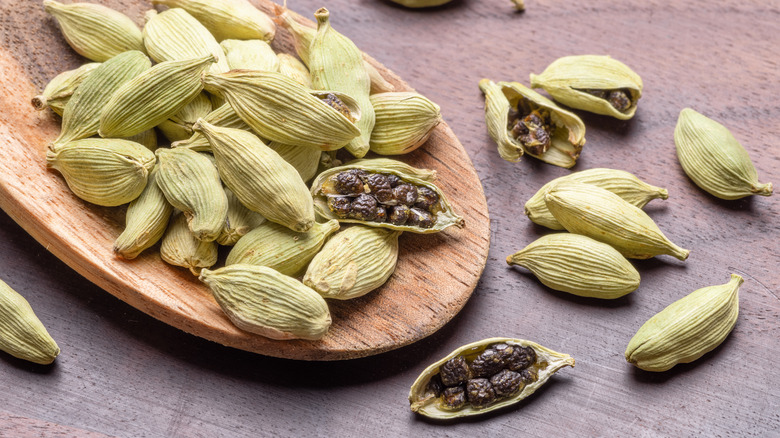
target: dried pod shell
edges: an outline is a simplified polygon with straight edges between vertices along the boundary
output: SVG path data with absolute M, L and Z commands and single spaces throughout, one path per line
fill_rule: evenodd
M 52 363 L 59 354 L 61 350 L 36 315 L 27 300 L 0 279 L 0 349 L 17 358 L 44 365 Z
M 305 147 L 293 145 L 288 145 L 276 142 L 269 142 L 267 146 L 277 152 L 282 158 L 296 169 L 304 182 L 311 180 L 316 175 L 320 160 L 322 151 L 317 148 Z
M 142 145 L 127 140 L 90 138 L 69 142 L 46 154 L 47 167 L 55 169 L 60 172 L 75 195 L 88 202 L 103 206 L 117 206 L 130 202 L 140 195 L 147 183 L 148 175 L 154 166 L 155 160 L 154 154 Z
M 231 70 L 239 69 L 269 71 L 279 71 L 279 59 L 269 44 L 260 40 L 239 40 L 229 39 L 221 42 L 220 45 L 225 53 L 228 64 Z
M 530 74 L 531 88 L 542 88 L 546 91 L 557 101 L 572 108 L 580 109 L 598 114 L 607 115 L 623 120 L 631 119 L 636 111 L 638 101 L 641 96 L 643 84 L 641 79 L 636 73 L 623 63 L 608 56 L 587 55 L 562 57 L 553 62 L 539 75 Z M 629 91 L 629 106 L 622 111 L 613 106 L 608 99 L 598 96 L 593 92 Z
M 527 268 L 547 287 L 580 296 L 607 299 L 619 298 L 637 289 L 640 281 L 639 273 L 618 251 L 608 245 L 585 236 L 567 233 L 557 233 L 541 237 L 520 251 L 506 258 L 508 265 L 518 265 Z
M 222 187 L 219 174 L 213 162 L 203 154 L 183 148 L 173 149 L 160 148 L 156 151 L 159 171 L 157 179 L 158 185 L 171 205 L 182 212 L 187 219 L 190 231 L 201 241 L 213 241 L 220 235 L 227 215 L 228 205 L 227 197 Z
M 378 172 L 387 170 L 402 173 L 408 176 L 432 183 L 436 181 L 438 177 L 436 170 L 429 169 L 417 168 L 398 160 L 390 158 L 377 158 L 365 159 L 366 158 L 353 160 L 347 163 L 348 166 L 360 166 L 364 169 L 369 171 Z
M 549 188 L 561 181 L 576 181 L 597 186 L 616 194 L 629 203 L 639 208 L 643 207 L 650 201 L 657 198 L 668 199 L 668 193 L 666 189 L 650 185 L 642 181 L 631 173 L 621 170 L 602 168 L 595 168 L 569 174 L 555 179 L 542 186 L 525 204 L 525 214 L 535 223 L 556 230 L 564 230 L 563 226 L 558 222 L 546 206 L 544 195 Z
M 69 45 L 79 54 L 93 61 L 103 62 L 121 53 L 132 50 L 145 52 L 141 30 L 128 16 L 102 5 L 90 3 L 80 3 L 64 4 L 51 0 L 44 0 L 44 9 L 58 21 L 64 36 Z
M 192 125 L 199 119 L 207 116 L 212 110 L 212 104 L 210 99 L 205 92 L 201 92 L 191 101 L 175 114 L 157 126 L 169 141 L 175 142 L 191 138 L 193 134 Z
M 285 53 L 278 53 L 277 56 L 279 63 L 278 71 L 282 74 L 292 79 L 306 88 L 312 88 L 311 76 L 307 67 L 299 59 L 292 55 Z
M 185 215 L 176 212 L 172 218 L 163 238 L 160 248 L 161 258 L 169 264 L 186 268 L 194 275 L 198 276 L 203 268 L 209 268 L 217 262 L 218 256 L 218 244 L 213 241 L 203 241 L 195 237 L 190 230 Z
M 221 245 L 230 246 L 234 245 L 244 236 L 252 230 L 266 222 L 265 218 L 258 213 L 250 210 L 244 206 L 230 189 L 224 188 L 228 201 L 228 210 L 225 224 L 222 231 L 216 240 Z
M 267 222 L 253 229 L 238 241 L 227 256 L 225 265 L 244 264 L 267 266 L 285 275 L 297 276 L 303 273 L 309 263 L 321 249 L 328 237 L 339 229 L 339 221 L 332 220 L 325 223 L 316 223 L 309 231 L 301 233 L 295 232 L 286 227 L 271 222 Z
M 248 131 L 252 129 L 236 113 L 230 105 L 226 103 L 211 112 L 202 119 L 210 124 L 222 127 L 240 129 Z M 206 151 L 210 151 L 210 145 L 205 137 L 200 132 L 194 132 L 190 138 L 172 143 L 172 148 L 184 147 L 201 152 Z
M 545 194 L 545 202 L 557 221 L 567 230 L 572 233 L 581 234 L 611 245 L 627 258 L 645 259 L 662 254 L 670 255 L 681 260 L 686 260 L 690 252 L 671 242 L 661 231 L 652 219 L 641 209 L 632 205 L 615 194 L 599 187 L 574 181 L 563 181 L 551 187 Z
M 412 92 L 391 92 L 370 95 L 370 101 L 375 111 L 376 122 L 371 135 L 370 144 L 371 151 L 381 155 L 394 155 L 412 152 L 425 143 L 433 130 L 441 121 L 440 107 L 422 95 Z
M 35 109 L 39 111 L 43 110 L 48 107 L 62 117 L 65 106 L 75 91 L 83 82 L 100 64 L 95 62 L 85 64 L 76 69 L 65 71 L 54 77 L 46 86 L 41 94 L 36 96 L 32 100 L 32 104 Z
M 402 232 L 377 228 L 353 226 L 334 235 L 323 247 L 310 263 L 302 282 L 316 291 L 325 298 L 344 300 L 362 296 L 382 286 L 394 272 L 398 255 L 398 238 Z
M 126 259 L 134 259 L 143 251 L 153 245 L 162 238 L 173 210 L 157 184 L 157 167 L 150 172 L 146 186 L 138 198 L 129 204 L 126 214 L 126 225 L 124 231 L 119 235 L 114 243 L 113 250 L 117 256 Z
M 680 112 L 674 135 L 678 159 L 685 173 L 701 188 L 716 197 L 728 200 L 738 199 L 752 195 L 770 196 L 773 192 L 772 183 L 763 184 L 758 181 L 757 172 L 747 152 L 727 128 L 715 121 L 687 107 Z
M 626 360 L 641 369 L 648 371 L 665 371 L 680 363 L 693 362 L 722 343 L 733 329 L 736 324 L 739 311 L 739 287 L 744 281 L 741 276 L 732 273 L 730 281 L 726 284 L 701 288 L 673 303 L 647 321 L 642 326 L 630 341 L 625 352 Z
M 269 267 L 240 264 L 236 264 L 213 270 L 202 270 L 200 278 L 211 290 L 217 302 L 228 317 L 238 328 L 274 339 L 297 339 L 318 340 L 324 336 L 331 324 L 331 317 L 327 304 L 321 296 L 295 279 L 281 274 Z
M 276 27 L 272 19 L 266 14 L 256 8 L 247 0 L 151 0 L 154 5 L 165 5 L 171 8 L 181 8 L 185 10 L 203 24 L 218 41 L 229 39 L 236 39 L 249 40 L 256 39 L 270 42 L 274 38 Z
M 426 368 L 415 381 L 411 387 L 409 395 L 409 401 L 413 412 L 430 418 L 446 420 L 484 414 L 517 403 L 531 395 L 549 380 L 551 376 L 563 367 L 575 365 L 575 361 L 571 356 L 551 350 L 533 342 L 521 339 L 496 337 L 485 339 L 462 346 L 445 357 Z M 432 378 L 439 374 L 440 367 L 451 359 L 459 356 L 469 360 L 475 358 L 491 345 L 501 343 L 513 346 L 529 347 L 534 350 L 537 359 L 533 366 L 537 372 L 537 377 L 535 381 L 524 386 L 522 390 L 511 396 L 500 400 L 495 403 L 483 408 L 476 408 L 468 405 L 456 410 L 452 410 L 445 407 L 440 403 L 440 399 L 431 388 L 429 384 Z

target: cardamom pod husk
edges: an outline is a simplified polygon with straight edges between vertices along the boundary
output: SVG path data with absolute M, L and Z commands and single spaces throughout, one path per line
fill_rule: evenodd
M 187 216 L 176 211 L 171 218 L 160 247 L 160 252 L 162 260 L 172 265 L 187 268 L 193 275 L 198 276 L 203 268 L 211 268 L 218 260 L 218 246 L 216 242 L 200 240 L 190 231 Z
M 311 76 L 307 67 L 299 59 L 292 55 L 285 53 L 277 53 L 277 57 L 279 62 L 279 66 L 278 71 L 282 74 L 292 79 L 306 88 L 312 88 Z
M 36 96 L 32 100 L 32 104 L 35 109 L 39 111 L 43 110 L 48 107 L 61 116 L 63 115 L 64 107 L 75 91 L 83 82 L 100 64 L 94 62 L 82 65 L 81 67 L 63 72 L 53 78 L 46 86 L 41 94 Z
M 138 197 L 129 204 L 126 213 L 126 227 L 114 242 L 113 251 L 118 257 L 129 260 L 137 257 L 141 252 L 157 243 L 164 234 L 173 210 L 157 184 L 157 167 L 155 166 L 149 174 L 148 181 L 144 189 Z
M 169 141 L 173 142 L 185 140 L 191 138 L 193 134 L 192 125 L 199 119 L 205 117 L 212 112 L 212 104 L 210 99 L 205 92 L 201 92 L 192 100 L 174 115 L 156 126 L 165 136 Z
M 258 213 L 250 210 L 242 204 L 231 190 L 226 187 L 224 188 L 228 201 L 228 210 L 225 224 L 222 231 L 216 240 L 220 245 L 229 246 L 235 245 L 241 238 L 254 229 L 266 222 L 265 218 Z
M 628 344 L 625 354 L 626 360 L 643 370 L 659 372 L 669 370 L 677 364 L 693 362 L 722 343 L 736 325 L 739 311 L 739 288 L 744 280 L 740 275 L 731 274 L 731 280 L 726 284 L 701 288 L 673 303 L 644 323 Z
M 695 184 L 712 195 L 722 199 L 733 200 L 752 195 L 770 196 L 773 192 L 772 183 L 759 183 L 756 170 L 746 150 L 725 126 L 689 108 L 685 108 L 680 113 L 674 134 L 678 159 L 683 169 Z
M 0 349 L 17 358 L 44 365 L 52 363 L 59 354 L 61 350 L 39 319 L 35 314 L 28 301 L 0 279 Z
M 269 44 L 260 40 L 243 40 L 229 39 L 221 42 L 220 45 L 225 53 L 228 64 L 231 70 L 241 69 L 250 70 L 272 71 L 279 72 L 279 59 Z
M 252 40 L 256 39 L 268 42 L 273 40 L 276 28 L 272 19 L 266 14 L 256 8 L 247 0 L 151 0 L 154 5 L 165 5 L 171 8 L 182 8 L 203 24 L 218 41 L 229 39 Z
M 248 131 L 252 129 L 242 120 L 229 104 L 225 103 L 202 118 L 204 121 L 210 124 L 222 127 L 239 129 Z M 205 137 L 200 132 L 193 132 L 192 136 L 185 140 L 176 141 L 171 144 L 172 148 L 185 147 L 200 152 L 210 151 L 210 145 Z
M 390 92 L 370 95 L 370 102 L 375 111 L 376 122 L 372 131 L 370 141 L 370 150 L 381 155 L 392 155 L 405 154 L 415 150 L 424 144 L 435 128 L 441 121 L 440 107 L 425 97 L 415 92 Z

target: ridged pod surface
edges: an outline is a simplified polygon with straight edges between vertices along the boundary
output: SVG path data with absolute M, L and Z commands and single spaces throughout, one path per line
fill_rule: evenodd
M 250 210 L 244 206 L 230 189 L 223 187 L 228 200 L 228 210 L 225 224 L 222 231 L 216 240 L 220 245 L 229 246 L 235 245 L 242 237 L 252 230 L 266 222 L 265 218 L 258 213 Z
M 248 0 L 151 0 L 154 5 L 162 4 L 172 8 L 181 8 L 185 10 L 203 24 L 218 41 L 229 39 L 239 39 L 246 40 L 257 39 L 269 42 L 274 38 L 276 27 L 273 21 L 268 15 L 254 7 Z
M 161 239 L 164 234 L 173 210 L 157 184 L 157 167 L 150 171 L 146 186 L 141 194 L 129 204 L 126 214 L 126 227 L 114 242 L 113 250 L 117 256 L 126 259 L 134 259 L 143 251 L 152 246 Z
M 304 182 L 311 180 L 316 175 L 320 160 L 322 151 L 316 148 L 292 145 L 288 145 L 276 142 L 269 142 L 267 146 L 277 152 L 282 158 L 296 169 Z
M 185 140 L 191 138 L 193 134 L 192 125 L 199 119 L 205 117 L 212 112 L 212 102 L 205 92 L 201 92 L 178 112 L 156 126 L 165 136 L 169 141 L 173 142 Z
M 220 45 L 225 53 L 228 64 L 231 70 L 239 69 L 269 71 L 279 71 L 279 59 L 274 51 L 268 43 L 260 40 L 241 40 L 229 39 L 221 42 Z
M 85 64 L 76 69 L 68 70 L 57 75 L 48 83 L 40 95 L 35 96 L 32 100 L 32 104 L 35 109 L 39 111 L 43 110 L 48 107 L 62 117 L 64 108 L 71 97 L 76 90 L 83 82 L 101 63 L 94 62 Z
M 186 216 L 179 212 L 173 215 L 167 228 L 160 247 L 161 259 L 172 265 L 187 268 L 193 275 L 198 276 L 202 268 L 209 268 L 217 262 L 218 256 L 218 244 L 213 241 L 203 241 L 196 238 L 189 229 Z
M 0 279 L 0 350 L 4 351 L 17 358 L 44 365 L 52 363 L 59 354 L 61 350 L 36 315 L 26 299 Z
M 252 129 L 240 118 L 229 104 L 225 103 L 212 111 L 202 119 L 206 122 L 220 127 L 240 129 L 248 131 Z M 186 147 L 199 152 L 210 151 L 210 145 L 205 137 L 200 132 L 194 132 L 190 138 L 172 143 L 172 148 L 182 147 Z
M 371 151 L 381 155 L 396 155 L 412 152 L 424 144 L 434 129 L 442 120 L 439 106 L 425 97 L 416 92 L 390 92 L 370 95 L 370 101 L 375 111 L 376 121 L 371 135 L 370 144 Z

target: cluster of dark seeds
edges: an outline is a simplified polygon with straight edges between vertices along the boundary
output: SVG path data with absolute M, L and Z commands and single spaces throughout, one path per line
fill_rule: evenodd
M 616 90 L 583 90 L 587 93 L 606 100 L 617 110 L 623 112 L 627 111 L 631 105 L 631 92 L 627 89 L 620 89 Z
M 524 145 L 530 153 L 541 155 L 549 149 L 552 133 L 552 124 L 550 115 L 548 111 L 540 108 L 532 108 L 530 103 L 522 99 L 518 102 L 517 109 L 510 108 L 508 119 L 508 128 L 512 137 L 516 139 Z
M 524 386 L 537 380 L 537 373 L 535 368 L 536 354 L 533 348 L 501 343 L 491 345 L 469 363 L 461 356 L 454 357 L 442 365 L 438 374 L 431 379 L 429 386 L 441 400 L 443 406 L 449 409 L 459 409 L 468 404 L 476 408 L 486 407 L 501 398 L 509 397 L 520 391 Z
M 354 122 L 355 120 L 346 104 L 337 96 L 329 92 L 325 97 L 320 99 L 328 105 L 335 109 L 349 120 Z
M 407 225 L 431 228 L 435 223 L 434 209 L 438 206 L 439 196 L 428 187 L 409 184 L 394 174 L 370 173 L 360 169 L 351 169 L 336 174 L 333 178 L 334 195 L 328 195 L 328 206 L 338 217 L 356 219 L 363 221 L 386 222 L 396 225 Z

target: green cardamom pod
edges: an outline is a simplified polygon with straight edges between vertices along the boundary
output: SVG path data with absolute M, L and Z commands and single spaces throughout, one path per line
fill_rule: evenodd
M 129 204 L 126 214 L 126 225 L 124 230 L 118 237 L 114 243 L 113 250 L 117 256 L 128 260 L 136 258 L 141 252 L 157 243 L 164 234 L 173 210 L 157 184 L 157 167 L 155 166 L 149 174 L 148 181 L 145 188 L 139 196 Z
M 541 237 L 520 251 L 507 257 L 506 261 L 510 265 L 517 265 L 527 268 L 547 287 L 580 296 L 607 299 L 619 298 L 637 289 L 640 281 L 639 273 L 620 253 L 611 246 L 582 235 L 566 233 L 557 233 Z
M 736 325 L 739 311 L 739 287 L 744 281 L 741 276 L 732 273 L 730 281 L 726 284 L 701 288 L 673 303 L 644 323 L 630 341 L 625 352 L 625 359 L 642 370 L 659 372 L 669 370 L 677 364 L 693 362 L 722 343 Z
M 196 276 L 200 275 L 202 269 L 212 267 L 218 260 L 218 246 L 216 242 L 200 240 L 193 235 L 188 226 L 188 220 L 185 215 L 177 212 L 173 215 L 163 238 L 160 248 L 161 258 L 167 263 L 189 269 L 192 274 Z
M 227 217 L 228 205 L 227 197 L 223 189 L 219 174 L 213 162 L 204 154 L 184 148 L 171 149 L 161 148 L 156 151 L 159 171 L 157 182 L 169 203 L 175 208 L 183 212 L 187 219 L 190 231 L 201 241 L 213 241 L 220 235 Z
M 135 142 L 140 144 L 144 146 L 148 149 L 153 152 L 157 149 L 158 145 L 157 140 L 157 134 L 153 128 L 142 132 L 129 137 L 123 138 L 126 140 Z
M 55 150 L 49 150 L 46 155 L 47 168 L 53 168 L 60 172 L 75 195 L 88 202 L 98 205 L 111 207 L 127 203 L 137 198 L 147 185 L 148 175 L 155 163 L 154 154 L 142 145 L 127 140 L 113 139 L 88 138 L 69 142 L 62 145 Z
M 240 329 L 274 339 L 296 339 L 319 340 L 326 334 L 331 324 L 331 317 L 326 301 L 315 292 L 294 279 L 265 266 L 236 264 L 213 270 L 204 269 L 199 277 L 211 290 L 217 302 L 231 321 Z
M 544 196 L 549 188 L 561 181 L 576 181 L 597 186 L 616 194 L 629 203 L 639 208 L 644 207 L 649 201 L 659 198 L 664 200 L 668 198 L 668 193 L 666 189 L 650 185 L 642 181 L 631 173 L 621 170 L 602 168 L 595 168 L 569 174 L 555 179 L 542 186 L 525 204 L 525 213 L 532 222 L 555 230 L 564 230 L 563 226 L 558 222 L 546 206 Z
M 40 364 L 51 364 L 60 353 L 60 349 L 33 311 L 27 300 L 0 279 L 0 349 L 17 358 Z
M 79 54 L 93 61 L 103 62 L 121 53 L 133 50 L 145 52 L 142 34 L 137 25 L 126 15 L 102 5 L 90 3 L 80 3 L 64 4 L 51 0 L 43 0 L 45 10 L 57 20 L 64 36 L 69 45 Z
M 276 142 L 269 142 L 267 146 L 277 152 L 282 158 L 296 169 L 304 182 L 311 180 L 317 174 L 317 170 L 320 163 L 322 151 L 317 148 L 305 147 L 293 145 L 288 145 Z
M 285 53 L 277 53 L 277 57 L 279 62 L 279 66 L 278 71 L 282 74 L 292 79 L 306 88 L 312 88 L 311 76 L 307 67 L 299 59 L 292 55 Z
M 160 63 L 145 71 L 120 87 L 109 100 L 100 117 L 99 135 L 106 137 L 127 137 L 155 127 L 180 111 L 202 91 L 201 74 L 215 59 L 209 55 L 205 57 L 181 61 L 169 61 Z
M 172 142 L 181 141 L 191 138 L 193 134 L 192 126 L 199 119 L 205 117 L 212 112 L 212 104 L 210 99 L 205 92 L 201 92 L 197 96 L 174 115 L 156 126 L 164 134 L 166 138 Z
M 61 116 L 63 115 L 64 107 L 75 91 L 83 82 L 101 63 L 86 63 L 77 69 L 65 71 L 54 77 L 46 86 L 41 94 L 36 96 L 32 100 L 32 104 L 35 109 L 39 111 L 43 110 L 48 107 Z
M 311 229 L 304 233 L 295 232 L 286 227 L 271 222 L 267 222 L 255 228 L 242 237 L 231 250 L 225 262 L 226 266 L 236 264 L 246 264 L 267 266 L 283 274 L 295 277 L 302 274 L 310 262 L 320 250 L 328 238 L 339 229 L 339 223 L 335 219 L 324 223 L 315 223 Z
M 661 231 L 655 223 L 645 212 L 605 189 L 596 186 L 575 181 L 563 181 L 551 187 L 545 194 L 545 201 L 549 210 L 560 224 L 571 233 L 581 234 L 611 245 L 627 258 L 645 259 L 662 254 L 670 255 L 681 260 L 686 260 L 690 252 L 671 242 Z
M 637 103 L 642 93 L 642 80 L 637 74 L 623 63 L 608 56 L 582 55 L 562 57 L 553 62 L 539 75 L 530 74 L 531 88 L 544 88 L 556 101 L 573 108 L 610 116 L 623 120 L 627 120 L 633 117 L 637 108 Z
M 223 104 L 211 112 L 202 119 L 210 124 L 222 127 L 239 129 L 248 131 L 252 129 L 242 120 L 229 104 Z M 200 132 L 194 132 L 189 139 L 177 141 L 171 144 L 172 148 L 185 147 L 199 152 L 210 151 L 210 146 L 207 139 Z
M 220 245 L 229 246 L 235 245 L 239 240 L 249 232 L 266 222 L 265 218 L 258 213 L 250 210 L 243 205 L 232 191 L 226 187 L 224 188 L 228 201 L 228 210 L 225 224 L 222 231 L 216 240 Z
M 216 39 L 220 41 L 228 39 L 253 40 L 255 39 L 269 42 L 273 40 L 276 28 L 272 19 L 266 14 L 256 8 L 247 0 L 151 0 L 154 5 L 163 5 L 173 8 L 181 8 L 185 10 L 203 24 Z
M 687 107 L 680 112 L 674 135 L 678 159 L 685 172 L 695 184 L 712 195 L 722 199 L 733 200 L 752 195 L 771 196 L 773 191 L 772 183 L 763 184 L 758 181 L 757 172 L 746 150 L 725 126 Z
M 225 53 L 228 64 L 232 70 L 239 69 L 269 71 L 279 72 L 279 59 L 269 44 L 260 40 L 239 40 L 229 39 L 221 42 L 220 45 Z
M 370 143 L 371 151 L 381 155 L 392 155 L 405 154 L 415 150 L 425 143 L 435 128 L 441 121 L 440 107 L 425 97 L 415 92 L 389 92 L 370 95 L 370 102 L 375 111 L 376 122 L 371 134 Z

